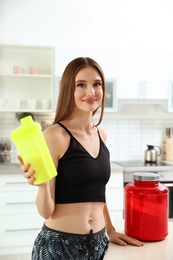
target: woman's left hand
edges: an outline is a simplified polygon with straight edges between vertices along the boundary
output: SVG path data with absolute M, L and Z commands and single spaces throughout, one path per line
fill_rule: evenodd
M 115 232 L 117 231 L 113 231 L 109 234 L 109 238 L 110 242 L 118 244 L 122 246 L 127 246 L 125 245 L 129 244 L 136 246 L 140 246 L 139 247 L 144 245 L 144 243 L 127 235 L 123 233 Z

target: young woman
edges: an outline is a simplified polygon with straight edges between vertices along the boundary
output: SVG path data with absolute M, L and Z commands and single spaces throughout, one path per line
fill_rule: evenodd
M 103 259 L 109 245 L 109 241 L 124 246 L 128 243 L 137 246 L 142 246 L 143 243 L 124 234 L 116 232 L 111 221 L 106 203 L 105 194 L 105 186 L 109 179 L 110 175 L 110 163 L 109 152 L 106 146 L 106 135 L 99 125 L 102 120 L 104 110 L 105 84 L 103 72 L 97 62 L 90 58 L 84 58 L 80 57 L 75 59 L 68 64 L 62 76 L 59 96 L 55 118 L 53 125 L 44 131 L 44 136 L 48 146 L 55 165 L 57 169 L 58 175 L 50 181 L 38 186 L 38 192 L 36 200 L 36 205 L 41 216 L 45 219 L 45 223 L 37 237 L 34 244 L 32 255 L 32 260 L 43 259 L 55 259 L 88 260 Z M 29 184 L 33 184 L 34 178 L 34 171 L 29 169 L 30 164 L 23 164 L 21 156 L 19 158 L 21 168 Z M 97 124 L 93 125 L 93 116 L 100 107 L 101 111 L 99 120 Z

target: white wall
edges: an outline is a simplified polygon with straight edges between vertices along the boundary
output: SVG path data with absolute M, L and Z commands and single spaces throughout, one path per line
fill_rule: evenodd
M 96 13 L 92 11 L 95 8 L 94 1 L 64 0 L 63 1 L 57 0 L 43 0 L 45 1 L 37 0 L 1 0 L 0 5 L 3 12 L 2 21 L 3 25 L 3 29 L 1 33 L 1 39 L 5 42 L 35 44 L 66 45 L 77 42 L 79 46 L 84 44 L 87 45 L 93 44 L 93 41 L 100 39 L 102 24 L 99 18 L 100 9 L 98 5 Z M 99 4 L 96 0 L 95 3 Z
M 59 48 L 57 68 L 57 74 L 60 74 L 68 61 L 74 55 L 73 48 L 78 48 L 78 52 L 83 56 L 90 54 L 97 60 L 97 54 L 93 51 L 109 47 L 103 57 L 98 56 L 99 61 L 107 77 L 115 77 L 116 65 L 115 56 L 113 50 L 118 47 L 136 47 L 173 50 L 173 42 L 172 31 L 173 17 L 172 13 L 173 7 L 173 0 L 167 0 L 72 0 L 0 0 L 0 43 L 22 44 L 33 45 L 53 45 Z M 106 114 L 102 124 L 108 134 L 108 146 L 110 150 L 112 160 L 143 159 L 143 152 L 147 144 L 161 145 L 164 134 L 165 127 L 172 127 L 172 114 L 165 113 L 161 107 L 149 105 L 124 106 L 119 113 Z M 18 125 L 14 114 L 8 114 L 0 113 L 0 138 L 8 138 L 10 131 Z M 12 160 L 16 161 L 16 152 L 13 146 L 12 156 Z M 68 54 L 61 52 L 63 46 L 67 48 Z
M 173 0 L 81 0 L 6 0 L 0 0 L 0 42 L 6 43 L 39 44 L 61 45 L 66 46 L 105 47 L 142 47 L 167 50 L 173 48 L 172 26 L 173 22 L 172 10 L 173 10 Z

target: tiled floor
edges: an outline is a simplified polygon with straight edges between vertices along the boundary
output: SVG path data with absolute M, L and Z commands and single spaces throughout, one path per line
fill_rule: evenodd
M 31 256 L 28 254 L 19 254 L 17 255 L 10 255 L 0 256 L 0 260 L 31 260 Z

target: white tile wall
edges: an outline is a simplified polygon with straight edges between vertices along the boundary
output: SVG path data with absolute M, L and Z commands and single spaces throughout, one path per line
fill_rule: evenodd
M 15 113 L 0 113 L 0 142 L 2 139 L 2 141 L 6 140 L 10 140 L 10 135 L 11 131 L 15 129 L 16 128 L 21 125 L 17 119 Z M 11 149 L 10 153 L 11 159 L 11 163 L 18 163 L 17 157 L 17 153 L 18 154 L 15 146 L 13 142 L 11 140 Z M 49 124 L 52 123 L 53 117 L 49 115 L 45 115 L 43 116 L 35 116 L 35 121 L 36 121 L 40 122 L 44 120 L 45 121 Z
M 131 106 L 118 113 L 105 113 L 104 119 L 101 125 L 107 132 L 107 145 L 110 151 L 111 160 L 143 160 L 144 156 L 144 152 L 147 148 L 147 144 L 162 146 L 162 142 L 164 137 L 165 127 L 173 127 L 173 115 L 164 112 L 157 109 L 153 106 L 150 107 L 150 113 L 147 113 L 146 118 L 144 115 L 145 111 L 145 107 L 139 106 Z M 18 126 L 20 125 L 16 118 L 14 113 L 0 113 L 0 138 L 9 138 L 10 132 Z M 53 122 L 53 117 L 50 115 L 39 115 L 35 116 L 35 121 L 41 122 L 43 119 L 49 123 Z M 17 154 L 14 144 L 12 144 L 11 157 L 11 162 L 17 162 L 16 156 Z
M 173 113 L 166 113 L 161 106 L 153 105 L 128 105 L 118 113 L 110 114 L 105 113 L 104 119 L 102 123 L 102 127 L 106 130 L 107 134 L 107 145 L 110 151 L 111 159 L 112 161 L 127 160 L 144 160 L 144 152 L 147 148 L 147 144 L 155 145 L 162 147 L 163 139 L 165 135 L 165 127 L 173 127 Z
M 162 142 L 164 135 L 164 121 L 157 127 L 156 127 L 158 119 L 153 121 L 153 119 L 149 120 L 141 119 L 143 120 L 134 120 L 128 119 L 124 120 L 118 119 L 111 123 L 112 127 L 107 130 L 108 137 L 107 144 L 110 150 L 111 154 L 111 160 L 139 160 L 144 158 L 144 150 L 147 149 L 147 144 L 151 144 L 155 145 L 162 146 Z M 108 121 L 106 125 L 110 124 L 109 119 Z

